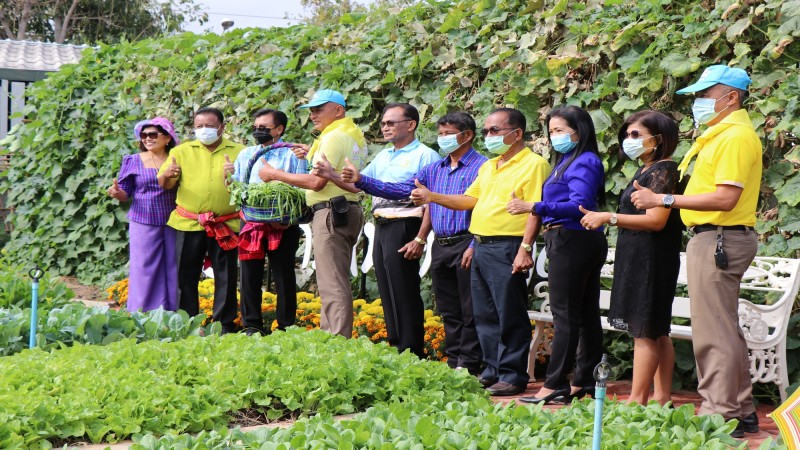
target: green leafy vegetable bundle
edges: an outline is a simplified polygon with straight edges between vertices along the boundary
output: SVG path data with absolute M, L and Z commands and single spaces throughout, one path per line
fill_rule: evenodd
M 264 183 L 250 184 L 234 181 L 229 187 L 231 194 L 231 201 L 241 208 L 247 221 L 260 222 L 269 222 L 296 223 L 305 212 L 305 195 L 304 191 L 282 182 L 272 181 Z

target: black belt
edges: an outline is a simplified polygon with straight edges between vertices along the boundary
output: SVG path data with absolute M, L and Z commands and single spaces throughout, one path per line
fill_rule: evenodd
M 435 240 L 439 245 L 446 246 L 452 245 L 459 242 L 472 237 L 471 233 L 467 232 L 463 232 L 455 235 L 444 237 L 436 237 Z
M 331 207 L 331 205 L 329 201 L 324 201 L 315 204 L 311 206 L 312 213 L 322 209 L 327 209 Z M 359 202 L 351 201 L 347 202 L 351 205 L 358 206 L 360 205 Z
M 516 240 L 520 240 L 523 238 L 520 236 L 486 236 L 474 235 L 475 240 L 479 243 L 486 244 L 495 242 Z
M 388 218 L 379 216 L 374 216 L 374 223 L 378 225 L 383 225 L 394 222 L 409 220 L 422 220 L 422 218 L 413 216 L 407 217 Z
M 697 225 L 698 226 L 691 227 L 691 231 L 696 234 L 705 232 L 710 231 L 716 231 L 720 227 L 717 225 L 707 224 Z M 727 231 L 746 231 L 753 230 L 753 227 L 741 225 L 734 225 L 730 226 L 721 226 L 722 230 Z

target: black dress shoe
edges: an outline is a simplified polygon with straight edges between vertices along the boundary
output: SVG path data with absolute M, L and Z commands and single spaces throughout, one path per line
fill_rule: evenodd
M 478 380 L 484 388 L 488 388 L 494 385 L 498 381 L 478 376 Z
M 749 415 L 740 419 L 736 429 L 741 430 L 746 433 L 755 433 L 759 432 L 758 418 L 756 413 L 754 412 Z
M 525 386 L 519 386 L 508 383 L 503 381 L 499 381 L 486 389 L 493 396 L 511 396 L 516 395 L 521 393 L 525 391 Z
M 562 401 L 570 396 L 570 389 L 558 389 L 541 398 L 532 396 L 530 397 L 521 397 L 519 400 L 526 403 L 530 403 L 537 404 L 541 403 L 546 405 L 552 402 L 557 399 L 561 399 Z
M 574 398 L 580 400 L 587 396 L 594 398 L 595 394 L 595 388 L 593 385 L 588 387 L 581 387 L 578 391 L 569 394 L 567 399 L 567 403 L 571 403 Z

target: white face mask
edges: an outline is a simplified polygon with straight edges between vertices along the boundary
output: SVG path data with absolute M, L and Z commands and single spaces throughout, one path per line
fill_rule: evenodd
M 219 137 L 218 133 L 218 129 L 214 128 L 197 128 L 194 130 L 195 136 L 199 142 L 205 145 L 210 145 L 217 141 Z
M 624 152 L 632 161 L 638 158 L 648 150 L 648 149 L 643 146 L 644 138 L 634 139 L 628 138 L 623 140 L 622 147 Z

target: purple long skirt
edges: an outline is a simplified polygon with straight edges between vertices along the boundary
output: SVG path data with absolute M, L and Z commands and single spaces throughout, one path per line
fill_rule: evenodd
M 129 226 L 130 246 L 130 270 L 127 309 L 131 311 L 141 310 L 146 311 L 161 308 L 172 311 L 176 311 L 178 306 L 177 291 L 177 268 L 175 239 L 177 234 L 174 229 L 168 226 L 156 226 L 143 224 L 131 221 Z

